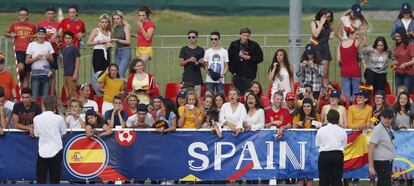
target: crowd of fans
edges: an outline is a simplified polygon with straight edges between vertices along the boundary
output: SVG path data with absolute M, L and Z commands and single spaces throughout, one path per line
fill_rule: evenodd
M 18 95 L 14 78 L 4 67 L 4 55 L 0 55 L 0 134 L 4 133 L 3 129 L 12 128 L 27 130 L 34 136 L 33 118 L 41 113 L 41 105 L 34 101 L 41 97 L 45 100 L 55 88 L 55 79 L 59 52 L 62 57 L 64 76 L 64 90 L 69 97 L 64 115 L 67 128 L 84 128 L 88 137 L 95 135 L 110 135 L 114 127 L 131 128 L 154 128 L 161 133 L 173 132 L 178 128 L 211 129 L 221 138 L 223 129 L 230 129 L 236 137 L 244 132 L 269 128 L 277 130 L 275 138 L 284 136 L 284 129 L 293 128 L 319 128 L 327 124 L 327 113 L 332 109 L 338 111 L 339 117 L 338 123 L 340 127 L 358 130 L 371 128 L 378 124 L 381 112 L 387 108 L 392 108 L 394 113 L 393 129 L 405 129 L 413 127 L 412 103 L 410 97 L 414 84 L 414 44 L 414 23 L 410 4 L 404 3 L 392 29 L 391 39 L 395 41 L 395 47 L 391 50 L 384 36 L 377 37 L 371 47 L 367 41 L 370 25 L 361 12 L 363 3 L 353 5 L 340 19 L 339 28 L 335 30 L 332 25 L 334 18 L 333 12 L 325 7 L 319 10 L 311 24 L 312 36 L 303 53 L 299 68 L 296 72 L 290 63 L 285 49 L 277 49 L 269 66 L 267 76 L 271 84 L 269 95 L 265 95 L 261 84 L 256 81 L 258 65 L 264 61 L 263 53 L 259 44 L 249 39 L 251 32 L 250 28 L 244 27 L 240 29 L 240 39 L 232 42 L 227 50 L 220 45 L 220 33 L 214 30 L 210 35 L 210 48 L 205 50 L 197 44 L 198 34 L 196 30 L 188 30 L 188 45 L 181 48 L 176 64 L 183 67 L 182 83 L 181 90 L 173 97 L 164 97 L 160 95 L 159 88 L 155 81 L 156 76 L 149 73 L 146 66 L 150 61 L 153 54 L 152 41 L 155 31 L 155 25 L 149 18 L 152 10 L 146 6 L 141 6 L 138 10 L 137 31 L 133 32 L 123 13 L 117 9 L 111 16 L 103 14 L 99 17 L 98 27 L 91 31 L 86 43 L 93 48 L 93 76 L 90 84 L 77 85 L 80 59 L 80 42 L 86 35 L 85 23 L 78 17 L 79 10 L 77 6 L 71 6 L 67 9 L 68 17 L 59 22 L 56 19 L 56 8 L 48 7 L 45 11 L 45 19 L 36 24 L 29 21 L 29 10 L 23 7 L 18 10 L 18 20 L 10 25 L 4 35 L 13 39 L 18 73 L 18 80 L 21 84 L 20 100 L 16 99 Z M 337 49 L 337 58 L 341 71 L 341 83 L 329 82 L 329 66 L 332 59 L 329 43 L 336 35 L 340 42 Z M 389 66 L 395 71 L 396 103 L 387 101 L 387 75 Z M 131 37 L 137 37 L 135 58 L 131 60 Z M 226 91 L 225 75 L 229 72 L 232 76 L 232 88 Z M 111 58 L 109 48 L 115 48 L 115 57 Z M 91 95 L 102 97 L 102 101 L 93 100 Z M 202 70 L 206 70 L 206 77 L 203 81 Z M 96 132 L 94 128 L 103 128 L 101 133 Z M 362 74 L 366 81 L 361 85 Z M 311 184 L 311 180 L 302 180 Z M 126 72 L 129 68 L 128 78 Z

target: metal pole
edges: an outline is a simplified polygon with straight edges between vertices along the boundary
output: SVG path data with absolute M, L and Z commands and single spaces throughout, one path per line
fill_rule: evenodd
M 302 0 L 290 0 L 289 9 L 289 49 L 290 47 L 289 54 L 289 60 L 291 64 L 294 68 L 294 72 L 296 72 L 299 66 L 300 61 L 301 43 L 301 38 L 300 33 L 301 35 L 302 9 Z

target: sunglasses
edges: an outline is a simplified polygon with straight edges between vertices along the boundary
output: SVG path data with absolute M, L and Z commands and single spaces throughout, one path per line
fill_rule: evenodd
M 194 36 L 188 36 L 188 39 L 196 39 L 198 37 Z
M 211 41 L 218 41 L 220 39 L 216 38 L 210 38 Z
M 395 137 L 392 131 L 390 130 L 389 129 L 388 133 L 392 141 L 393 139 L 394 141 Z

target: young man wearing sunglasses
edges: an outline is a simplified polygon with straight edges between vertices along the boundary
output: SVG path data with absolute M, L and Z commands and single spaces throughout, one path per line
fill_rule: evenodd
M 207 49 L 205 53 L 204 58 L 205 67 L 208 71 L 206 77 L 206 86 L 207 90 L 217 93 L 224 93 L 225 75 L 228 69 L 228 62 L 229 62 L 227 50 L 220 46 L 220 33 L 217 31 L 215 31 L 210 33 L 210 44 L 211 48 Z
M 187 87 L 193 87 L 197 95 L 200 96 L 202 83 L 203 83 L 201 71 L 201 67 L 203 67 L 204 63 L 203 56 L 204 58 L 204 49 L 197 44 L 198 32 L 194 30 L 189 30 L 188 35 L 189 45 L 182 47 L 180 51 L 179 58 L 180 66 L 184 66 L 184 70 L 182 78 L 182 83 Z

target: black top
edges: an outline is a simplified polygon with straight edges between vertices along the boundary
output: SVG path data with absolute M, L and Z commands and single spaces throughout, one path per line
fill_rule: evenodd
M 201 71 L 202 64 L 190 62 L 185 65 L 184 66 L 184 70 L 182 80 L 182 82 L 187 83 L 189 83 L 193 85 L 201 85 L 203 82 Z M 198 60 L 204 57 L 204 49 L 198 46 L 194 49 L 192 49 L 187 46 L 183 46 L 180 51 L 179 58 L 183 58 L 185 60 L 189 59 L 190 57 L 194 57 Z
M 14 105 L 13 109 L 12 114 L 15 114 L 19 116 L 19 123 L 23 124 L 24 125 L 32 125 L 33 123 L 33 118 L 38 115 L 42 113 L 41 107 L 35 102 L 32 101 L 30 106 L 29 109 L 26 109 L 23 104 L 23 102 L 18 102 Z
M 246 78 L 254 79 L 256 78 L 257 70 L 257 64 L 261 63 L 263 60 L 263 53 L 261 48 L 259 44 L 251 40 L 250 40 L 245 44 L 241 44 L 240 42 L 240 38 L 239 40 L 233 41 L 230 45 L 228 52 L 229 56 L 229 71 L 234 74 L 236 74 L 241 77 Z M 241 58 L 239 54 L 250 55 L 250 60 L 245 60 Z

